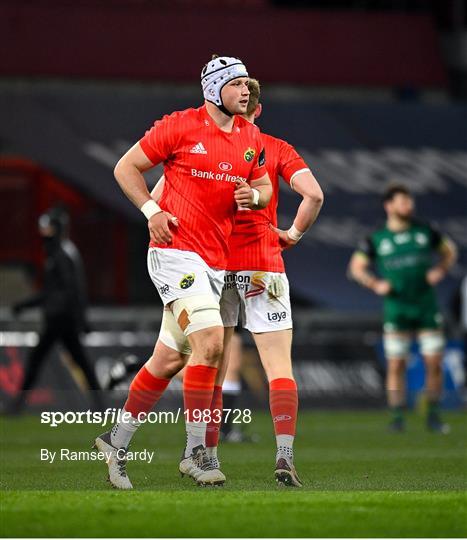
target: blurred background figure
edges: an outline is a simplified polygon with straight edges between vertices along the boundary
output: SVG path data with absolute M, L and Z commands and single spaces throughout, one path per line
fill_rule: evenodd
M 59 343 L 65 347 L 73 360 L 81 369 L 91 390 L 94 405 L 100 408 L 99 385 L 93 369 L 88 360 L 79 336 L 88 330 L 86 318 L 86 287 L 84 271 L 80 255 L 75 245 L 68 236 L 69 226 L 69 216 L 63 208 L 55 207 L 41 215 L 38 222 L 38 227 L 45 253 L 42 290 L 33 296 L 15 304 L 12 309 L 15 316 L 19 316 L 24 310 L 35 307 L 40 307 L 43 317 L 43 328 L 37 345 L 31 352 L 27 360 L 23 380 L 17 396 L 9 405 L 10 412 L 20 412 L 26 400 L 28 391 L 32 389 L 36 382 L 49 352 L 54 345 Z
M 438 306 L 434 289 L 445 277 L 456 261 L 457 251 L 455 243 L 428 224 L 414 219 L 415 205 L 413 196 L 405 185 L 390 185 L 383 196 L 383 203 L 387 218 L 386 223 L 363 240 L 351 259 L 349 267 L 351 276 L 360 284 L 384 299 L 383 329 L 384 333 L 384 351 L 387 361 L 386 389 L 388 402 L 393 414 L 390 429 L 396 432 L 404 431 L 405 425 L 403 412 L 406 402 L 406 369 L 413 337 L 417 338 L 426 368 L 426 393 L 428 401 L 427 427 L 432 431 L 447 433 L 450 427 L 441 420 L 439 408 L 442 391 L 442 362 L 445 343 L 442 326 L 443 318 Z M 373 262 L 376 266 L 379 276 L 374 275 L 370 269 Z M 435 253 L 438 259 L 433 261 Z

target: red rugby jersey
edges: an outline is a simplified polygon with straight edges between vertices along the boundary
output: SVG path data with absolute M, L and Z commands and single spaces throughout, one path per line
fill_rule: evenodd
M 310 170 L 308 166 L 292 146 L 283 140 L 261 133 L 261 137 L 267 158 L 266 167 L 273 186 L 273 195 L 269 204 L 266 208 L 259 210 L 247 210 L 237 212 L 234 230 L 229 241 L 230 254 L 227 265 L 227 269 L 232 271 L 247 270 L 255 271 L 284 272 L 284 265 L 278 235 L 269 229 L 269 223 L 277 227 L 277 210 L 279 190 L 279 175 L 289 184 L 296 173 Z
M 164 163 L 165 186 L 159 203 L 160 207 L 178 218 L 179 227 L 170 226 L 174 241 L 170 244 L 149 243 L 151 247 L 172 248 L 198 253 L 210 267 L 221 269 L 226 267 L 228 252 L 228 239 L 232 231 L 237 207 L 234 199 L 235 179 L 247 181 L 257 179 L 265 175 L 264 157 L 260 157 L 263 150 L 259 129 L 239 116 L 235 116 L 232 132 L 228 133 L 221 131 L 204 107 L 196 109 L 189 109 L 168 115 L 156 122 L 140 141 L 141 148 L 153 164 Z

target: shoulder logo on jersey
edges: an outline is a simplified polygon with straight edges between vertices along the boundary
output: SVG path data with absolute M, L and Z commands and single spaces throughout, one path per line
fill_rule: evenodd
M 194 272 L 189 274 L 185 274 L 181 280 L 179 285 L 182 289 L 186 289 L 190 287 L 191 287 L 195 280 L 195 276 Z
M 261 166 L 265 165 L 266 160 L 265 153 L 265 149 L 264 147 L 260 153 L 258 160 L 258 165 Z
M 202 142 L 200 142 L 191 148 L 190 153 L 195 154 L 207 154 L 207 152 Z
M 244 159 L 248 162 L 251 162 L 253 159 L 256 153 L 255 149 L 249 148 L 245 151 L 244 155 Z
M 220 162 L 219 165 L 218 164 L 220 170 L 225 171 L 230 171 L 232 168 L 232 164 L 228 162 Z

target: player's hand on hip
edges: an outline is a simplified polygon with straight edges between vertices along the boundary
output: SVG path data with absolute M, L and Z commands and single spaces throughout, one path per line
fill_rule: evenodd
M 392 288 L 390 282 L 389 282 L 385 280 L 376 280 L 372 288 L 375 293 L 380 296 L 384 296 L 388 295 L 391 291 Z
M 427 281 L 429 285 L 434 286 L 436 285 L 443 280 L 446 274 L 445 270 L 443 268 L 435 266 L 428 271 L 426 275 L 426 281 Z
M 291 239 L 285 230 L 282 230 L 276 227 L 271 224 L 269 224 L 269 226 L 270 230 L 271 230 L 278 235 L 279 239 L 279 243 L 281 247 L 283 250 L 288 249 L 292 247 L 297 244 L 297 241 Z
M 150 234 L 151 239 L 156 243 L 172 243 L 172 234 L 170 230 L 170 224 L 178 228 L 178 221 L 176 217 L 167 212 L 158 212 L 151 217 L 148 221 L 148 227 Z
M 252 189 L 249 184 L 243 181 L 237 180 L 234 195 L 235 200 L 239 208 L 251 208 L 253 205 L 253 193 Z

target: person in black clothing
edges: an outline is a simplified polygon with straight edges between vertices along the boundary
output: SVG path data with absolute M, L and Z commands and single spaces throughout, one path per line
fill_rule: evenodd
M 44 320 L 44 327 L 37 345 L 31 353 L 26 363 L 24 379 L 18 395 L 11 406 L 12 412 L 19 412 L 24 404 L 27 393 L 35 384 L 47 354 L 55 343 L 61 342 L 69 352 L 74 361 L 82 370 L 92 391 L 94 405 L 100 409 L 99 384 L 93 369 L 88 360 L 80 340 L 80 334 L 87 329 L 85 310 L 86 306 L 86 292 L 84 272 L 81 257 L 76 247 L 68 237 L 68 216 L 62 209 L 54 208 L 39 217 L 39 231 L 43 240 L 46 255 L 44 273 L 44 289 L 32 297 L 13 305 L 13 314 L 18 315 L 25 309 L 38 306 L 42 308 Z

